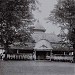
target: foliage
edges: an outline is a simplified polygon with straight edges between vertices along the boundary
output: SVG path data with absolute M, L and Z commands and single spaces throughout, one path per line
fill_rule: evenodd
M 65 27 L 63 28 L 66 28 L 70 31 L 68 32 L 74 34 L 71 32 L 74 32 L 75 26 L 75 0 L 58 0 L 58 2 L 56 6 L 55 7 L 55 8 L 51 13 L 49 17 L 49 20 L 51 20 L 55 23 L 59 23 L 61 25 Z M 71 39 L 72 38 L 70 34 L 70 38 L 69 38 L 71 41 L 75 41 Z
M 68 32 L 68 38 L 69 38 L 69 40 L 73 43 L 73 48 L 75 49 L 75 0 L 58 0 L 58 2 L 57 5 L 55 6 L 55 9 L 51 13 L 49 17 L 49 20 L 53 21 L 54 23 L 59 23 L 61 25 L 61 27 L 64 26 L 64 28 L 67 28 L 69 32 Z M 75 59 L 75 50 L 74 50 L 74 59 Z M 74 60 L 75 61 L 75 60 Z
M 9 45 L 13 43 L 16 39 L 20 41 L 22 41 L 23 37 L 23 35 L 25 40 L 24 41 L 28 40 L 30 37 L 29 37 L 31 34 L 30 30 L 28 28 L 30 27 L 27 27 L 31 24 L 32 24 L 33 17 L 32 10 L 35 10 L 36 8 L 36 0 L 0 0 L 0 44 L 4 46 L 6 52 L 6 54 L 9 46 Z M 26 34 L 22 34 L 19 32 L 22 32 Z
M 33 16 L 31 11 L 33 8 L 33 11 L 36 7 L 35 6 L 35 0 L 0 0 L 0 36 L 1 34 L 0 40 L 1 38 L 0 43 L 2 43 L 4 46 L 4 44 L 8 44 L 12 43 L 15 36 L 18 37 L 18 35 L 16 33 L 18 32 L 18 28 L 19 30 L 22 26 L 23 24 L 24 26 L 25 27 L 27 27 L 28 24 L 32 23 Z M 25 22 L 24 25 L 22 21 L 24 19 Z
M 57 23 L 59 23 L 63 24 L 63 23 L 67 24 L 71 23 L 70 24 L 74 23 L 74 19 L 75 9 L 74 11 L 75 7 L 75 1 L 73 0 L 59 0 L 56 6 L 55 5 L 55 9 L 51 12 L 50 17 L 51 17 L 53 18 L 48 18 L 53 20 Z M 72 22 L 71 20 L 72 18 Z

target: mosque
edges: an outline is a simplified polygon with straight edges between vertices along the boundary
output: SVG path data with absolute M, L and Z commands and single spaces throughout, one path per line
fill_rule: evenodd
M 68 59 L 72 60 L 73 51 L 71 48 L 70 51 L 67 47 L 67 49 L 61 49 L 57 47 L 59 47 L 59 43 L 61 40 L 60 36 L 59 38 L 55 33 L 45 33 L 46 29 L 41 25 L 39 21 L 37 21 L 33 28 L 33 34 L 31 35 L 34 41 L 33 43 L 28 43 L 27 41 L 27 46 L 16 45 L 12 46 L 11 45 L 10 51 L 7 56 L 8 59 L 21 59 L 24 60 L 29 59 L 33 60 L 31 59 L 36 60 L 51 60 L 54 59 L 52 60 L 61 59 Z M 64 57 L 66 54 L 66 58 Z

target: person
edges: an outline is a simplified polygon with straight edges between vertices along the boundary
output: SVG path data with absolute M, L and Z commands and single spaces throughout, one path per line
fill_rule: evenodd
M 0 55 L 0 56 L 2 60 L 2 55 L 3 57 L 2 52 Z

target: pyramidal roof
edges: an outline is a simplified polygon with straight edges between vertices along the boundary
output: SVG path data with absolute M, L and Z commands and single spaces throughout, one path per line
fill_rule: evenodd
M 36 22 L 34 26 L 34 30 L 44 31 L 45 33 L 46 29 L 40 24 L 39 20 L 37 21 Z
M 53 33 L 39 33 L 37 34 L 33 33 L 32 36 L 35 41 L 36 42 L 37 42 L 43 39 L 48 40 L 50 42 L 58 42 L 62 39 L 55 34 Z
M 40 41 L 36 43 L 34 49 L 37 49 L 40 50 L 38 49 L 42 50 L 40 49 L 45 50 L 50 49 L 48 50 L 53 49 L 51 45 L 48 41 L 44 40 L 40 40 Z

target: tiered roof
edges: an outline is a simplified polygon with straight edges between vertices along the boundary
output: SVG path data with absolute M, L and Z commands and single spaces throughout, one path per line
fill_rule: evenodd
M 35 30 L 45 32 L 47 30 L 39 23 L 41 22 L 37 21 L 34 26 L 34 30 L 33 28 L 34 32 L 37 31 Z
M 43 51 L 52 50 L 54 48 L 52 48 L 50 43 L 46 40 L 42 40 L 40 41 L 37 43 L 36 43 L 34 48 L 35 50 L 39 50 Z
M 51 43 L 52 42 L 59 42 L 61 40 L 56 34 L 52 33 L 39 33 L 37 34 L 33 33 L 32 36 L 35 41 L 36 42 L 37 42 L 43 39 L 46 40 L 47 40 Z

